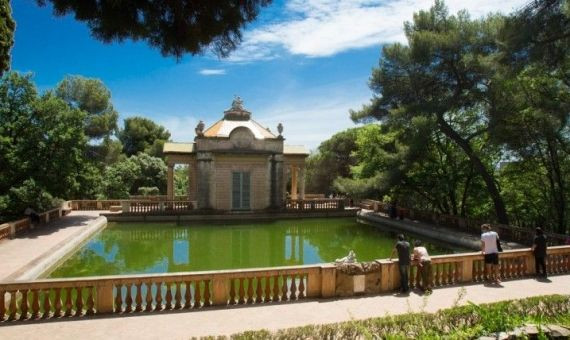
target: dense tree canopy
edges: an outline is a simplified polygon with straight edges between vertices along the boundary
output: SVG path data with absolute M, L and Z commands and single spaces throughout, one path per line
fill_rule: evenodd
M 569 56 L 570 36 L 569 3 L 564 0 L 547 0 L 536 2 L 508 17 L 495 15 L 473 20 L 465 11 L 450 16 L 444 3 L 438 0 L 429 11 L 421 11 L 404 25 L 408 44 L 384 45 L 379 67 L 373 70 L 369 85 L 375 94 L 370 104 L 357 111 L 351 111 L 351 117 L 358 122 L 380 121 L 380 125 L 372 125 L 358 131 L 353 157 L 357 159 L 350 176 L 336 179 L 335 187 L 339 190 L 366 197 L 387 195 L 409 206 L 431 209 L 446 213 L 496 219 L 500 222 L 546 226 L 563 233 L 567 230 L 569 193 L 567 181 L 570 176 L 569 150 L 570 142 L 569 114 L 570 108 L 570 61 Z
M 14 41 L 13 37 L 15 28 L 15 23 L 12 17 L 12 13 L 10 4 L 10 0 L 0 0 L 0 76 L 6 71 L 10 69 L 10 52 L 13 45 Z
M 87 23 L 94 37 L 105 42 L 120 41 L 124 39 L 143 40 L 152 46 L 159 48 L 163 55 L 179 57 L 186 53 L 194 55 L 210 48 L 219 56 L 226 57 L 241 41 L 243 27 L 257 17 L 260 8 L 269 4 L 271 0 L 251 0 L 237 1 L 215 0 L 131 0 L 125 1 L 103 0 L 36 0 L 41 6 L 51 2 L 55 15 L 73 14 L 76 19 Z
M 111 136 L 117 128 L 118 113 L 115 110 L 111 102 L 111 96 L 110 92 L 100 80 L 86 78 L 79 76 L 69 76 L 57 85 L 56 92 L 57 96 L 67 102 L 71 107 L 76 108 L 86 113 L 85 134 L 91 138 L 101 138 Z
M 154 156 L 161 157 L 162 155 L 162 147 L 164 143 L 169 140 L 170 134 L 167 129 L 151 120 L 143 117 L 132 117 L 124 119 L 124 127 L 119 134 L 119 138 L 123 145 L 124 151 L 127 155 L 135 155 L 140 152 L 148 153 Z

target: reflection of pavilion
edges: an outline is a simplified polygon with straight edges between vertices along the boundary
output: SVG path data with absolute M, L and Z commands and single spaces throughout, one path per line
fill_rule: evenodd
M 187 164 L 189 169 L 189 185 L 188 192 L 189 200 L 197 201 L 197 208 L 225 210 L 255 210 L 283 207 L 286 191 L 286 183 L 291 176 L 291 199 L 304 199 L 305 191 L 305 159 L 308 153 L 303 146 L 285 146 L 282 134 L 283 128 L 280 123 L 277 128 L 279 135 L 275 134 L 252 119 L 251 113 L 244 109 L 241 100 L 238 96 L 232 103 L 232 107 L 224 112 L 224 118 L 204 130 L 204 123 L 200 122 L 196 128 L 196 137 L 194 143 L 165 143 L 164 152 L 168 164 L 167 197 L 173 199 L 173 168 L 175 164 Z
M 192 263 L 191 270 L 204 270 L 212 268 L 214 263 L 217 268 L 269 267 L 277 265 L 298 265 L 303 264 L 305 236 L 296 228 L 281 229 L 283 232 L 268 231 L 264 232 L 258 229 L 234 227 L 219 233 L 189 233 L 184 229 L 148 230 L 140 230 L 128 233 L 130 240 L 141 241 L 157 240 L 161 243 L 155 246 L 162 248 L 155 255 L 167 261 L 168 271 L 172 272 L 189 270 L 189 264 Z M 159 259 L 148 253 L 148 266 L 152 266 Z

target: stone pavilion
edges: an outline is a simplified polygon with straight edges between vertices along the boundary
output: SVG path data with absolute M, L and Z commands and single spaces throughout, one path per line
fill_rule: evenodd
M 304 199 L 305 191 L 305 160 L 309 153 L 303 146 L 284 145 L 283 128 L 281 122 L 277 127 L 277 135 L 251 118 L 251 112 L 244 109 L 242 100 L 237 96 L 228 110 L 224 111 L 224 117 L 206 129 L 201 120 L 195 129 L 196 135 L 194 143 L 165 143 L 163 151 L 168 165 L 167 194 L 169 200 L 174 199 L 174 165 L 179 164 L 188 165 L 189 176 L 188 199 L 196 202 L 198 209 L 212 209 L 230 211 L 248 210 L 277 209 L 284 207 L 287 192 L 286 183 L 291 180 L 291 199 Z

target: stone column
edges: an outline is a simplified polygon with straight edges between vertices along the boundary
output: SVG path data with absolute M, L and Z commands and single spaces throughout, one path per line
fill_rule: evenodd
M 197 174 L 198 182 L 196 183 L 197 191 L 197 205 L 199 209 L 209 209 L 214 208 L 213 203 L 211 198 L 212 192 L 211 184 L 214 179 L 213 158 L 212 153 L 208 152 L 199 152 L 197 155 Z
M 297 174 L 297 168 L 296 166 L 292 166 L 291 169 L 291 199 L 294 200 L 298 199 L 297 188 L 297 179 L 298 181 Z
M 283 176 L 283 155 L 274 155 L 271 157 L 270 174 L 270 206 L 275 209 L 283 208 L 283 198 L 284 194 L 283 189 L 283 183 L 284 181 Z
M 306 199 L 305 198 L 305 167 L 303 166 L 304 167 L 300 167 L 299 176 L 299 187 L 300 185 L 299 198 L 302 200 Z
M 174 165 L 172 164 L 168 164 L 167 179 L 167 199 L 169 200 L 173 200 L 174 198 Z

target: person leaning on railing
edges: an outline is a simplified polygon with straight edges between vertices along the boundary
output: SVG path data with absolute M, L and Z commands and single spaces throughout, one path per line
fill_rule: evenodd
M 499 252 L 500 242 L 498 234 L 494 231 L 491 230 L 490 224 L 483 224 L 481 227 L 482 232 L 481 239 L 481 250 L 484 256 L 484 260 L 487 277 L 488 281 L 494 280 L 495 283 L 500 284 L 501 282 L 499 276 Z
M 413 256 L 413 260 L 417 265 L 418 274 L 421 278 L 421 285 L 419 288 L 423 291 L 427 293 L 431 293 L 431 272 L 432 270 L 431 259 L 426 248 L 422 246 L 422 243 L 419 239 L 414 242 Z
M 547 278 L 546 258 L 547 254 L 547 244 L 546 237 L 543 231 L 540 227 L 535 228 L 536 236 L 534 237 L 533 244 L 531 250 L 533 251 L 535 259 L 535 268 L 537 277 Z

